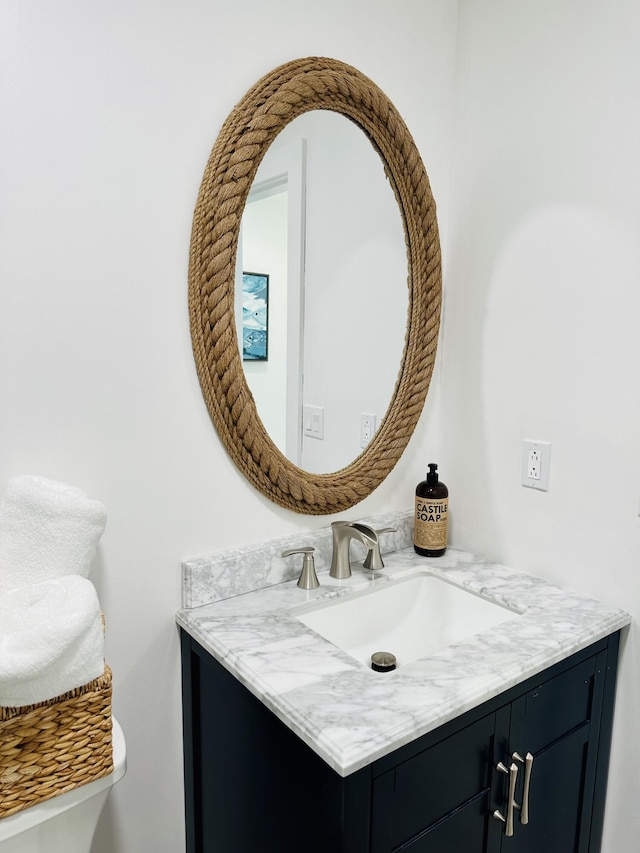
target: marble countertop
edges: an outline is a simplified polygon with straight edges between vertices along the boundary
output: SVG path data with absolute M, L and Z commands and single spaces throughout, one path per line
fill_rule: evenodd
M 180 611 L 176 621 L 340 775 L 348 775 L 630 623 L 630 615 L 619 609 L 599 602 L 577 591 L 560 588 L 539 578 L 451 549 L 442 557 L 429 559 L 416 555 L 411 547 L 384 556 L 385 568 L 373 583 L 380 584 L 424 570 L 520 613 L 502 624 L 387 673 L 376 673 L 306 627 L 291 611 L 304 602 L 357 592 L 372 583 L 369 573 L 355 563 L 351 579 L 338 581 L 319 571 L 320 587 L 312 591 L 301 591 L 293 580 Z

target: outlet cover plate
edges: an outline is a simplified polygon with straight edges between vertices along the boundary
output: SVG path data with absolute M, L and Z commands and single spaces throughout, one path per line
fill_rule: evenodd
M 551 451 L 551 442 L 526 439 L 523 444 L 521 475 L 521 482 L 524 487 L 545 491 L 549 490 L 549 478 Z
M 377 428 L 377 415 L 370 413 L 361 413 L 360 418 L 360 448 L 366 448 L 370 442 Z

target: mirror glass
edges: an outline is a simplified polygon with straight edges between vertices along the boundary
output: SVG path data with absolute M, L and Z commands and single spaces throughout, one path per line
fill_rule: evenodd
M 408 311 L 407 258 L 401 214 L 379 155 L 360 128 L 344 116 L 327 110 L 313 110 L 295 119 L 275 138 L 259 167 L 244 210 L 237 257 L 235 299 L 238 342 L 243 352 L 243 369 L 260 417 L 274 444 L 296 465 L 310 472 L 325 473 L 343 468 L 362 452 L 387 410 L 401 365 Z

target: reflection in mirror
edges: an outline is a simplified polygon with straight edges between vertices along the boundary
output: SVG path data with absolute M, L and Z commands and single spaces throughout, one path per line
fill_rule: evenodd
M 260 416 L 272 440 L 291 462 L 310 472 L 325 473 L 343 468 L 362 452 L 363 415 L 372 427 L 381 422 L 391 399 L 402 360 L 408 307 L 407 260 L 402 218 L 380 158 L 361 129 L 344 116 L 325 110 L 314 110 L 295 119 L 275 139 L 258 169 L 244 212 L 236 267 L 236 309 L 238 340 L 242 342 L 242 271 L 257 271 L 269 275 L 269 344 L 267 361 L 243 361 L 244 371 Z
M 290 305 L 293 312 L 294 294 L 289 299 L 288 288 L 300 287 L 300 281 L 292 281 L 287 269 L 287 244 L 288 194 L 286 175 L 283 180 L 266 187 L 254 184 L 257 191 L 250 195 L 243 215 L 236 269 L 235 296 L 237 335 L 242 354 L 245 376 L 252 392 L 261 418 L 274 443 L 290 459 L 297 464 L 299 456 L 299 442 L 295 443 L 295 435 L 287 436 L 287 410 L 297 405 L 297 401 L 287 396 L 287 370 L 297 370 L 297 366 L 289 365 L 287 359 L 295 359 L 296 355 L 292 348 L 287 346 L 287 314 Z M 248 309 L 246 295 L 247 271 L 257 271 L 269 277 L 268 304 L 259 306 L 253 305 L 248 306 L 264 312 L 269 316 L 265 331 L 267 357 L 263 360 L 253 360 L 248 356 L 252 316 Z

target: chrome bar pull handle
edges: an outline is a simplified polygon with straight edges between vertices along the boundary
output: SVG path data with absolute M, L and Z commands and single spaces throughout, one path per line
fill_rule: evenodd
M 494 818 L 505 823 L 505 836 L 512 837 L 514 833 L 514 817 L 513 813 L 516 806 L 515 799 L 515 793 L 518 771 L 518 767 L 513 761 L 508 769 L 501 761 L 496 765 L 496 769 L 500 772 L 508 774 L 509 778 L 508 792 L 507 811 L 506 818 L 497 808 L 493 813 Z
M 512 758 L 524 764 L 523 800 L 520 812 L 520 822 L 524 825 L 528 824 L 529 820 L 529 794 L 532 769 L 534 758 L 531 752 L 527 752 L 524 760 L 518 752 L 514 752 Z

